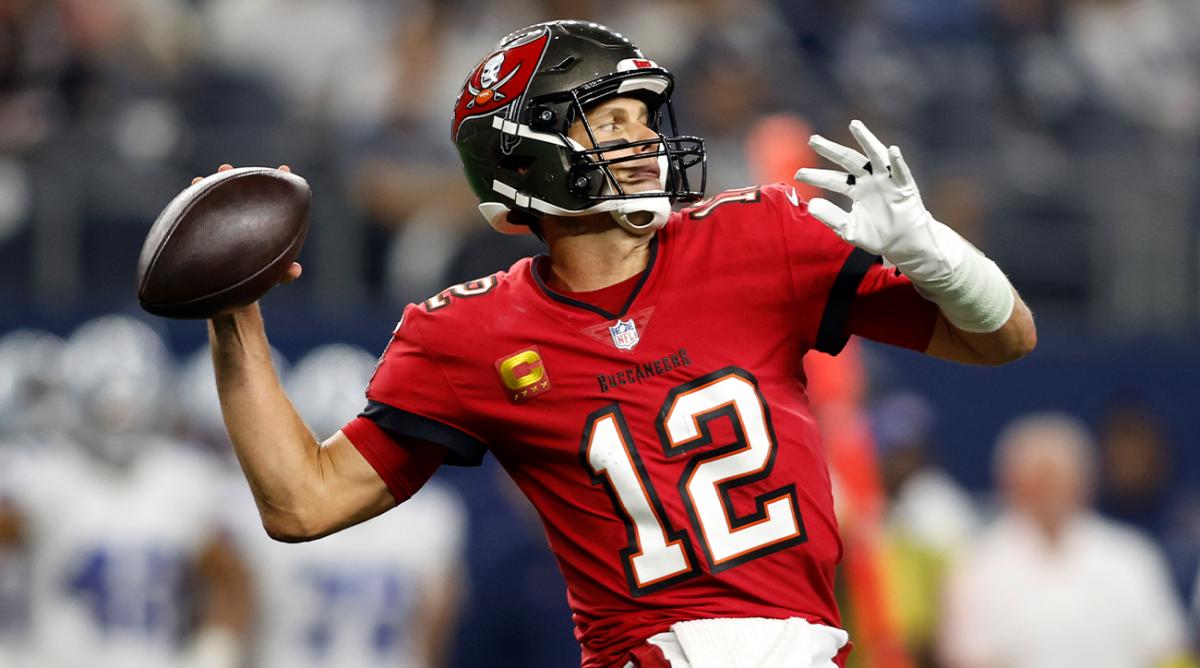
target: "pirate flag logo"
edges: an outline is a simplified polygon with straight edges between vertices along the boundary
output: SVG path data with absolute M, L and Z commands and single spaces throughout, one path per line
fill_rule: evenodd
M 549 31 L 542 29 L 521 35 L 501 45 L 499 50 L 491 54 L 474 70 L 465 83 L 456 103 L 451 138 L 456 139 L 462 123 L 469 119 L 493 114 L 521 98 L 527 89 L 549 43 Z
M 498 102 L 506 99 L 506 94 L 499 89 L 521 70 L 520 63 L 507 74 L 501 77 L 501 71 L 505 58 L 505 53 L 501 52 L 493 56 L 485 62 L 479 77 L 482 88 L 478 88 L 468 79 L 467 86 L 468 92 L 474 97 L 467 102 L 466 109 L 472 109 L 478 104 L 485 104 L 489 101 L 494 100 Z

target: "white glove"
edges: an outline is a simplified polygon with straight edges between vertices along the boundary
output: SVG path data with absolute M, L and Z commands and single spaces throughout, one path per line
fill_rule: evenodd
M 897 146 L 886 147 L 857 119 L 848 127 L 866 155 L 813 134 L 809 143 L 816 153 L 842 167 L 846 172 L 806 168 L 795 173 L 796 180 L 847 196 L 853 201 L 849 212 L 820 197 L 809 200 L 809 212 L 845 241 L 887 260 L 909 278 L 923 295 L 937 303 L 953 324 L 967 331 L 988 332 L 996 330 L 1007 321 L 1014 304 L 1012 289 L 1000 269 L 949 227 L 935 220 L 924 206 L 911 172 Z
M 961 263 L 965 247 L 961 237 L 934 219 L 924 206 L 912 175 L 898 147 L 886 148 L 861 121 L 855 120 L 850 123 L 850 130 L 866 154 L 830 141 L 818 135 L 811 136 L 810 145 L 816 153 L 842 167 L 845 172 L 821 169 L 800 169 L 795 176 L 796 180 L 847 196 L 852 200 L 852 209 L 847 212 L 826 199 L 814 198 L 809 203 L 809 212 L 846 241 L 873 254 L 882 256 L 914 281 L 922 282 L 946 276 Z

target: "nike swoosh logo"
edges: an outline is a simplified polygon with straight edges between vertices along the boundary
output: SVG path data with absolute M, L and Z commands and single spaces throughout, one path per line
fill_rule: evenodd
M 795 190 L 793 186 L 786 194 L 787 199 L 790 201 L 793 206 L 798 207 L 799 205 L 799 199 Z

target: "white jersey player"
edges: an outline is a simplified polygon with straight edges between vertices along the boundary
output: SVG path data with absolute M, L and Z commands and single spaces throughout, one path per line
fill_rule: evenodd
M 64 446 L 64 432 L 69 426 L 69 417 L 77 414 L 64 381 L 61 360 L 64 341 L 51 333 L 23 328 L 6 334 L 0 340 L 0 666 L 31 666 L 29 630 L 31 596 L 29 588 L 30 559 L 24 544 L 28 526 L 15 501 L 21 459 L 54 451 Z
M 231 521 L 238 522 L 238 544 L 250 561 L 256 585 L 258 616 L 254 639 L 254 667 L 337 668 L 377 667 L 421 668 L 445 665 L 443 647 L 453 620 L 457 596 L 465 570 L 459 560 L 463 531 L 463 512 L 452 492 L 437 485 L 429 486 L 412 499 L 411 506 L 318 541 L 289 545 L 270 540 L 256 520 L 254 503 L 243 479 L 231 479 L 228 488 L 237 501 Z
M 257 600 L 252 665 L 264 668 L 371 667 L 422 668 L 444 665 L 445 643 L 454 619 L 465 570 L 461 560 L 466 518 L 455 493 L 434 483 L 425 486 L 418 495 L 390 513 L 316 542 L 286 545 L 269 539 L 259 522 L 253 501 L 240 470 L 229 466 L 228 521 L 253 570 Z M 363 392 L 377 360 L 361 349 L 333 344 L 313 351 L 298 364 L 286 382 L 297 408 L 314 430 L 326 436 L 340 428 L 344 416 L 362 408 Z M 205 378 L 203 387 L 193 384 L 183 390 L 189 412 L 197 421 L 212 417 L 217 394 L 206 350 L 194 356 L 183 376 L 189 385 Z M 192 424 L 199 433 L 212 433 L 224 426 Z
M 87 456 L 69 452 L 35 459 L 21 476 L 30 483 L 16 498 L 25 516 L 32 564 L 30 581 L 33 595 L 32 637 L 41 666 L 181 666 L 192 612 L 191 579 L 211 536 L 213 477 L 204 475 L 204 461 L 169 444 L 142 444 L 155 450 L 140 457 L 121 473 L 97 470 Z
M 238 582 L 228 541 L 221 541 L 214 532 L 216 476 L 203 458 L 162 437 L 156 430 L 162 419 L 169 359 L 161 341 L 147 326 L 127 318 L 107 317 L 84 325 L 69 339 L 63 362 L 81 402 L 84 429 L 79 432 L 79 447 L 23 452 L 14 458 L 9 492 L 24 529 L 19 541 L 29 554 L 32 603 L 30 618 L 31 665 L 47 668 L 129 666 L 235 666 L 237 661 L 235 644 L 222 640 L 214 610 L 230 610 L 244 582 Z

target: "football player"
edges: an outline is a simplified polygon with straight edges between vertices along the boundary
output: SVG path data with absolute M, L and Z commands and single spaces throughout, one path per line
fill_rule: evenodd
M 358 526 L 322 541 L 296 546 L 273 542 L 265 535 L 253 509 L 253 500 L 235 463 L 229 462 L 228 492 L 224 525 L 231 529 L 253 575 L 256 598 L 251 647 L 252 665 L 302 668 L 392 666 L 411 668 L 432 668 L 445 665 L 446 645 L 454 621 L 461 584 L 465 517 L 455 493 L 433 483 L 403 509 L 376 522 Z M 374 370 L 377 359 L 359 348 L 336 344 L 316 349 L 301 359 L 285 383 L 291 397 L 314 431 L 323 438 L 336 432 L 347 416 L 362 406 L 362 389 Z M 182 380 L 190 433 L 202 438 L 218 429 L 224 438 L 210 354 L 205 349 L 192 356 Z M 225 438 L 223 452 L 230 452 Z
M 30 594 L 29 587 L 29 554 L 24 548 L 28 530 L 24 515 L 14 501 L 21 482 L 16 474 L 24 468 L 23 462 L 50 456 L 65 445 L 66 428 L 70 416 L 75 414 L 62 372 L 61 360 L 64 341 L 49 332 L 23 329 L 10 332 L 0 339 L 0 666 L 31 666 L 29 635 Z
M 499 42 L 471 72 L 455 105 L 451 133 L 485 218 L 500 232 L 538 234 L 549 253 L 517 262 L 507 271 L 455 286 L 406 308 L 366 392 L 366 409 L 323 444 L 314 439 L 271 372 L 261 312 L 254 305 L 209 321 L 225 419 L 269 534 L 287 542 L 317 538 L 367 519 L 409 499 L 441 464 L 473 465 L 491 451 L 537 509 L 566 580 L 585 666 L 827 666 L 843 662 L 849 646 L 834 602 L 833 575 L 841 550 L 819 435 L 806 396 L 801 357 L 812 349 L 836 354 L 852 334 L 964 363 L 999 364 L 1020 358 L 1036 343 L 1032 317 L 998 267 L 926 210 L 904 158 L 856 121 L 850 125 L 861 151 L 814 136 L 811 146 L 840 170 L 802 170 L 796 178 L 849 197 L 849 212 L 821 198 L 803 202 L 789 184 L 742 188 L 703 199 L 703 140 L 676 134 L 671 98 L 675 79 L 624 37 L 597 24 L 559 20 L 518 30 Z M 675 201 L 694 203 L 673 213 Z
M 161 435 L 171 362 L 161 339 L 143 323 L 119 316 L 108 316 L 82 325 L 66 343 L 61 363 L 80 409 L 76 447 L 48 449 L 15 459 L 9 473 L 13 512 L 21 519 L 21 532 L 0 532 L 0 536 L 29 554 L 31 665 L 51 667 L 155 665 L 200 668 L 233 668 L 241 657 L 222 612 L 239 608 L 245 585 L 230 545 L 212 532 L 215 491 L 204 461 Z

